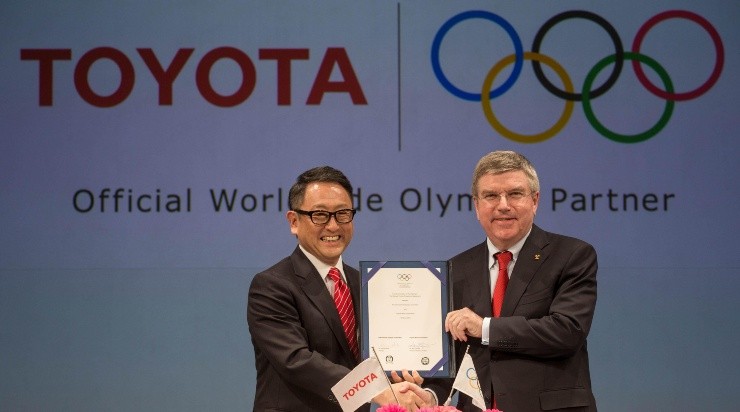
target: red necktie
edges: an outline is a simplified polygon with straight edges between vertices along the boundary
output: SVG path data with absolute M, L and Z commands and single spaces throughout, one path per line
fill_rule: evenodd
M 494 290 L 492 301 L 492 310 L 494 317 L 500 317 L 502 307 L 505 294 L 509 279 L 507 269 L 509 263 L 513 257 L 512 253 L 508 251 L 502 251 L 494 255 L 498 263 L 498 275 Z
M 348 343 L 356 360 L 359 359 L 359 353 L 358 344 L 355 331 L 355 317 L 351 295 L 346 283 L 342 279 L 341 274 L 337 268 L 332 267 L 327 275 L 334 281 L 334 293 L 333 298 L 339 314 Z

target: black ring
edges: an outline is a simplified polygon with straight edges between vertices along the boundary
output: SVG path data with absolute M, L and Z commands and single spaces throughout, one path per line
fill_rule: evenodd
M 553 26 L 562 21 L 572 18 L 581 18 L 592 21 L 602 27 L 608 34 L 614 44 L 616 57 L 613 71 L 603 85 L 591 91 L 590 98 L 592 99 L 600 96 L 610 89 L 616 82 L 621 72 L 624 61 L 624 51 L 622 43 L 616 30 L 610 23 L 600 16 L 591 12 L 578 10 L 564 12 L 552 17 L 540 28 L 535 37 L 532 46 L 532 52 L 538 53 L 543 39 L 545 35 Z M 576 101 L 580 101 L 584 98 L 582 93 L 569 93 L 559 89 L 550 82 L 544 74 L 539 61 L 533 60 L 532 63 L 535 74 L 539 81 L 548 91 L 556 96 L 567 100 Z

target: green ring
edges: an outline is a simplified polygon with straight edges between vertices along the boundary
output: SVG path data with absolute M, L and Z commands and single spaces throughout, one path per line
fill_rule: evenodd
M 593 112 L 590 103 L 590 89 L 598 73 L 608 65 L 616 62 L 616 55 L 611 55 L 602 59 L 593 67 L 584 80 L 582 101 L 584 113 L 589 122 L 595 130 L 605 137 L 613 141 L 621 143 L 637 143 L 650 139 L 662 130 L 667 124 L 673 112 L 674 104 L 673 100 L 666 100 L 666 105 L 664 111 L 659 120 L 654 126 L 644 132 L 633 135 L 624 135 L 613 132 L 600 123 Z M 647 56 L 638 53 L 630 52 L 624 52 L 624 60 L 636 60 L 646 64 L 654 70 L 660 77 L 664 84 L 667 93 L 671 94 L 674 90 L 671 79 L 668 74 L 657 61 Z

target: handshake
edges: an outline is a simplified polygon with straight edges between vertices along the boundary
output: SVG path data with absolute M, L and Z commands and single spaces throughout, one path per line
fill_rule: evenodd
M 372 398 L 372 402 L 381 406 L 380 410 L 387 412 L 419 411 L 423 408 L 429 408 L 437 405 L 436 397 L 433 392 L 423 389 L 421 386 L 424 380 L 417 371 L 412 371 L 402 370 L 400 375 L 395 371 L 391 371 L 391 380 L 393 383 L 389 387 L 379 394 Z

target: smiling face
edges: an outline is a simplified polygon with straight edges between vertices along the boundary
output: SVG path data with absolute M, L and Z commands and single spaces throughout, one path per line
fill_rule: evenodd
M 317 258 L 328 265 L 336 265 L 339 258 L 351 241 L 353 233 L 353 222 L 338 224 L 333 216 L 326 225 L 317 225 L 312 222 L 309 216 L 299 214 L 294 211 L 289 211 L 286 216 L 290 224 L 290 230 L 297 238 L 300 245 Z M 352 200 L 349 194 L 343 187 L 336 183 L 324 182 L 312 182 L 307 185 L 300 209 L 306 211 L 322 210 L 332 212 L 342 209 L 352 209 Z
M 481 176 L 477 182 L 478 193 L 475 194 L 474 202 L 477 218 L 488 237 L 496 247 L 502 250 L 508 249 L 524 237 L 532 227 L 538 204 L 539 192 L 532 192 L 526 175 L 521 169 L 497 174 L 486 174 Z M 526 195 L 515 201 L 511 199 L 517 191 Z M 500 194 L 509 194 L 509 196 L 500 196 Z

